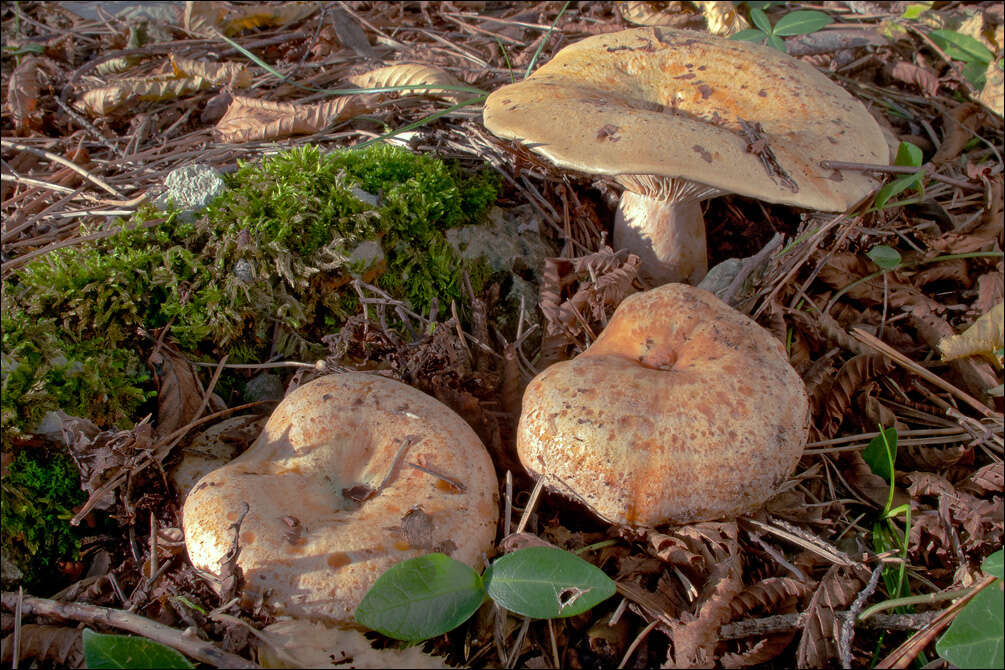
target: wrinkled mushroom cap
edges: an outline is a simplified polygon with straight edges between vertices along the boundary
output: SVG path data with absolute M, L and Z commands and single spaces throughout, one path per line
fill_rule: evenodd
M 706 291 L 681 284 L 669 284 L 625 298 L 598 339 L 575 359 L 552 365 L 535 377 L 525 390 L 517 440 L 519 459 L 535 477 L 546 476 L 546 486 L 581 502 L 611 523 L 647 527 L 739 516 L 758 508 L 791 473 L 802 453 L 808 434 L 809 404 L 802 380 L 789 364 L 782 344 L 756 323 Z
M 876 184 L 867 174 L 823 169 L 818 164 L 823 160 L 887 164 L 888 153 L 880 127 L 860 102 L 811 66 L 771 48 L 742 41 L 731 41 L 699 32 L 650 27 L 592 36 L 565 48 L 525 80 L 499 88 L 486 99 L 483 123 L 497 136 L 520 141 L 560 167 L 589 173 L 681 178 L 721 190 L 767 201 L 829 211 L 842 211 L 870 192 Z M 740 122 L 757 123 L 785 178 L 766 167 L 757 153 L 747 151 L 751 141 Z
M 438 550 L 477 568 L 494 542 L 498 512 L 497 480 L 489 455 L 473 430 L 456 414 L 434 398 L 401 383 L 371 374 L 347 373 L 322 377 L 290 393 L 273 412 L 257 441 L 241 456 L 202 478 L 185 501 L 183 513 L 187 548 L 192 562 L 197 568 L 217 575 L 233 541 L 233 529 L 246 501 L 249 510 L 240 527 L 240 553 L 237 563 L 244 570 L 246 602 L 262 598 L 277 613 L 329 622 L 348 622 L 368 589 L 393 563 Z

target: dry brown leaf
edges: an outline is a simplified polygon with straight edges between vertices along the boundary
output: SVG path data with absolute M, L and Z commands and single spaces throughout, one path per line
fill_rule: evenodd
M 722 654 L 718 662 L 725 668 L 745 668 L 766 665 L 787 649 L 795 635 L 795 631 L 784 633 L 770 634 L 757 641 L 753 646 L 739 653 L 730 652 Z
M 275 3 L 265 3 L 254 5 L 235 5 L 225 2 L 197 0 L 187 0 L 183 17 L 184 28 L 191 33 L 204 36 L 211 36 L 218 30 L 229 36 L 244 30 L 262 27 L 280 27 L 304 19 L 318 9 L 317 3 L 303 2 Z
M 862 565 L 846 566 L 833 565 L 826 573 L 813 595 L 807 610 L 807 617 L 797 650 L 797 666 L 801 668 L 821 668 L 829 666 L 831 660 L 836 658 L 838 653 L 837 643 L 840 625 L 835 612 L 845 609 L 851 604 L 870 575 L 870 571 Z
M 913 274 L 911 278 L 914 285 L 920 287 L 924 287 L 933 282 L 939 281 L 956 283 L 962 288 L 969 288 L 973 285 L 969 267 L 965 259 L 955 259 L 937 263 Z
M 235 88 L 248 88 L 252 82 L 250 71 L 244 63 L 238 62 L 210 62 L 176 56 L 172 54 L 169 59 L 175 76 L 181 78 L 193 77 L 205 79 L 216 85 L 228 85 Z
M 132 102 L 139 101 L 158 101 L 169 100 L 196 93 L 204 89 L 214 86 L 214 82 L 198 77 L 184 78 L 180 79 L 172 77 L 152 77 L 150 78 L 129 78 L 121 80 L 116 84 L 91 90 L 86 93 L 73 104 L 76 108 L 92 116 L 101 116 L 109 114 Z
M 979 102 L 996 114 L 1001 118 L 1005 112 L 1005 74 L 999 66 L 1000 61 L 993 61 L 988 64 L 986 72 L 986 82 L 978 98 Z
M 981 106 L 975 103 L 966 102 L 960 104 L 943 114 L 943 126 L 946 130 L 946 134 L 941 145 L 932 157 L 930 162 L 934 165 L 939 165 L 955 159 L 969 142 L 975 137 L 982 126 L 986 113 Z
M 906 61 L 899 61 L 892 69 L 890 73 L 893 78 L 906 83 L 915 85 L 919 88 L 929 97 L 938 98 L 939 79 L 937 75 L 925 68 Z
M 74 668 L 83 667 L 84 661 L 82 638 L 79 630 L 75 627 L 35 624 L 22 624 L 19 652 L 20 664 L 27 665 L 26 661 L 32 661 L 32 666 L 37 667 L 43 665 L 57 667 Z M 0 660 L 7 668 L 13 662 L 13 633 L 3 638 Z
M 902 445 L 898 451 L 898 464 L 907 469 L 942 470 L 965 461 L 972 461 L 973 449 L 966 445 L 930 447 L 921 445 Z
M 667 663 L 663 667 L 678 668 L 712 667 L 715 660 L 715 648 L 718 642 L 718 629 L 732 617 L 730 603 L 742 591 L 742 561 L 738 545 L 731 553 L 715 564 L 698 600 L 700 607 L 696 615 L 685 613 L 671 627 L 672 651 L 668 651 Z
M 226 112 L 215 127 L 222 141 L 235 143 L 274 140 L 296 135 L 317 133 L 332 125 L 373 109 L 375 98 L 371 96 L 345 96 L 307 106 L 235 96 Z
M 888 481 L 873 472 L 859 451 L 843 453 L 841 460 L 843 476 L 850 486 L 864 498 L 870 501 L 882 510 L 888 501 L 890 485 Z M 909 498 L 900 488 L 895 488 L 891 508 L 910 502 Z
M 888 374 L 896 365 L 880 353 L 860 354 L 850 359 L 843 365 L 835 376 L 832 385 L 817 386 L 817 394 L 811 399 L 816 410 L 815 424 L 822 439 L 829 439 L 835 435 L 846 417 L 848 411 L 851 407 L 853 395 L 866 383 L 876 378 Z
M 1005 492 L 1005 463 L 999 462 L 989 464 L 982 467 L 969 478 L 968 487 L 973 489 L 980 493 L 1000 493 Z
M 708 31 L 712 34 L 722 37 L 728 37 L 750 27 L 746 20 L 737 10 L 734 2 L 728 1 L 709 1 L 697 3 L 705 17 Z
M 910 482 L 907 490 L 910 495 L 915 498 L 919 498 L 923 496 L 933 496 L 937 497 L 945 494 L 956 495 L 956 489 L 949 481 L 937 474 L 926 472 L 913 472 L 907 474 L 907 478 Z
M 951 360 L 948 365 L 959 375 L 963 388 L 993 408 L 993 402 L 986 392 L 1000 383 L 988 362 L 981 358 L 966 357 Z M 948 322 L 927 310 L 924 306 L 916 305 L 909 310 L 911 324 L 917 330 L 919 337 L 935 350 L 944 338 L 955 334 Z
M 201 387 L 193 367 L 189 361 L 166 346 L 161 346 L 153 351 L 147 362 L 154 372 L 156 386 L 158 391 L 157 436 L 163 438 L 195 419 L 202 402 Z
M 962 333 L 945 337 L 939 340 L 937 347 L 942 356 L 943 360 L 953 360 L 969 356 L 980 355 L 985 357 L 1001 368 L 1003 364 L 996 353 L 1005 347 L 1005 303 L 999 303 L 988 312 L 980 317 Z
M 985 313 L 999 303 L 1005 301 L 1005 284 L 1002 279 L 1005 274 L 1005 263 L 999 262 L 995 271 L 984 273 L 978 279 L 978 297 L 971 306 L 977 314 Z
M 8 85 L 6 107 L 9 106 L 15 125 L 19 131 L 23 131 L 29 126 L 40 121 L 36 114 L 38 110 L 39 84 L 39 59 L 31 55 L 24 57 L 21 63 L 11 73 Z
M 381 68 L 350 77 L 349 81 L 356 86 L 362 88 L 378 88 L 421 85 L 464 86 L 466 85 L 441 68 L 422 64 L 404 63 Z M 457 102 L 472 95 L 459 91 L 437 88 L 416 88 L 396 92 L 399 96 L 412 95 L 421 95 L 438 96 Z
M 898 278 L 897 273 L 887 272 L 885 287 L 883 276 L 878 276 L 858 284 L 848 290 L 844 295 L 870 304 L 883 304 L 885 292 L 888 304 L 892 307 L 920 304 L 925 305 L 932 309 L 942 309 L 939 304 L 926 296 L 916 288 Z M 844 289 L 856 281 L 874 272 L 877 268 L 864 256 L 848 252 L 834 253 L 822 268 L 818 276 L 821 281 L 836 289 Z
M 811 592 L 811 586 L 805 583 L 792 578 L 782 577 L 771 577 L 747 587 L 736 596 L 730 604 L 731 612 L 731 619 L 762 613 L 768 615 L 781 614 L 794 611 L 799 600 Z
M 629 0 L 617 3 L 617 5 L 623 18 L 629 23 L 636 25 L 647 25 L 674 26 L 681 23 L 681 19 L 694 12 L 692 7 L 684 7 L 684 3 L 680 2 L 642 1 Z

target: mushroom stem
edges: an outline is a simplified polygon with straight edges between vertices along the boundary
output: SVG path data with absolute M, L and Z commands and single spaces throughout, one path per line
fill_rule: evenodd
M 707 272 L 707 259 L 705 227 L 701 209 L 701 197 L 674 201 L 655 199 L 626 189 L 622 194 L 616 214 L 612 240 L 617 249 L 627 249 L 640 258 L 640 276 L 657 286 L 672 282 L 684 282 L 695 285 L 703 279 Z

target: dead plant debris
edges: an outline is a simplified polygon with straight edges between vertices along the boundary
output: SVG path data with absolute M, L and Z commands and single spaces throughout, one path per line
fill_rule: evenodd
M 210 2 L 164 3 L 156 16 L 97 8 L 87 17 L 66 2 L 3 3 L 2 262 L 4 320 L 19 297 L 19 275 L 34 259 L 111 235 L 177 167 L 203 162 L 225 172 L 276 149 L 311 144 L 330 150 L 362 144 L 397 129 L 391 141 L 457 161 L 465 169 L 487 164 L 505 181 L 499 208 L 529 205 L 553 253 L 539 270 L 538 298 L 506 326 L 499 322 L 500 285 L 471 296 L 472 312 L 437 320 L 356 279 L 360 312 L 310 345 L 321 359 L 234 365 L 144 334 L 140 348 L 161 393 L 126 424 L 102 429 L 88 418 L 54 412 L 34 433 L 10 432 L 4 404 L 3 477 L 19 453 L 55 444 L 74 459 L 88 500 L 70 515 L 82 531 L 79 558 L 61 563 L 63 583 L 3 593 L 3 662 L 84 667 L 78 624 L 151 636 L 205 663 L 232 667 L 291 662 L 272 616 L 258 603 L 237 604 L 241 575 L 232 572 L 222 601 L 183 553 L 179 498 L 166 473 L 196 433 L 231 415 L 265 413 L 275 398 L 250 402 L 233 385 L 256 375 L 287 391 L 323 373 L 365 369 L 404 381 L 442 400 L 474 427 L 494 458 L 506 507 L 498 552 L 547 543 L 583 553 L 618 582 L 618 595 L 584 616 L 524 624 L 499 609 L 485 608 L 466 625 L 425 645 L 449 664 L 479 667 L 853 667 L 879 657 L 902 667 L 921 652 L 933 657 L 934 630 L 959 610 L 944 604 L 859 617 L 864 607 L 907 593 L 929 594 L 978 583 L 980 561 L 1003 544 L 1002 381 L 1003 224 L 1002 15 L 1000 3 L 939 3 L 908 19 L 905 3 L 827 2 L 832 25 L 811 35 L 784 39 L 788 48 L 863 101 L 884 128 L 892 157 L 904 141 L 921 150 L 920 166 L 845 166 L 896 181 L 917 171 L 918 178 L 878 208 L 874 196 L 836 217 L 727 196 L 707 203 L 709 264 L 756 255 L 778 233 L 786 239 L 746 282 L 738 305 L 783 340 L 814 401 L 812 439 L 796 473 L 761 513 L 739 520 L 639 531 L 608 527 L 558 497 L 527 501 L 531 483 L 515 458 L 514 437 L 522 389 L 535 373 L 588 347 L 622 298 L 645 287 L 637 275 L 637 258 L 609 247 L 616 183 L 560 171 L 522 147 L 498 141 L 481 126 L 480 102 L 488 92 L 514 81 L 575 40 L 643 23 L 731 34 L 750 26 L 748 7 L 726 2 L 452 2 L 242 3 Z M 890 502 L 890 485 L 862 455 L 881 428 L 892 427 L 900 440 L 891 499 L 911 509 L 910 524 L 895 518 L 905 543 L 879 530 L 879 514 Z M 929 36 L 936 28 L 963 31 L 994 55 L 982 85 L 975 70 Z M 768 8 L 771 23 L 806 2 Z M 4 389 L 8 382 L 8 338 L 4 333 Z M 513 536 L 512 512 L 527 512 Z

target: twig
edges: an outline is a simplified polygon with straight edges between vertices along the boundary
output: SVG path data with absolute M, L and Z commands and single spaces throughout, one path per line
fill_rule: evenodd
M 101 624 L 138 634 L 175 649 L 199 661 L 216 667 L 235 668 L 259 668 L 262 667 L 242 657 L 225 651 L 210 643 L 186 635 L 181 631 L 129 612 L 82 603 L 69 603 L 30 596 L 23 596 L 23 613 L 39 616 L 55 617 L 92 624 Z M 4 592 L 1 597 L 4 608 L 17 609 L 18 592 Z
M 15 142 L 9 140 L 3 139 L 0 143 L 3 147 L 25 151 L 38 155 L 65 166 L 76 172 L 88 180 L 120 199 L 126 199 L 123 194 L 75 163 L 58 155 L 45 150 L 39 149 Z
M 850 670 L 852 666 L 852 652 L 851 647 L 854 636 L 854 625 L 859 613 L 867 600 L 875 591 L 878 586 L 879 580 L 886 566 L 880 562 L 874 569 L 869 581 L 866 586 L 858 595 L 848 611 L 841 616 L 840 635 L 838 641 L 838 650 L 842 666 L 846 670 Z
M 820 166 L 826 169 L 830 169 L 897 174 L 912 174 L 921 171 L 934 180 L 974 191 L 983 191 L 985 186 L 972 183 L 971 181 L 958 179 L 939 174 L 931 164 L 925 164 L 918 167 L 890 165 L 868 164 L 861 163 L 825 160 L 820 162 Z

